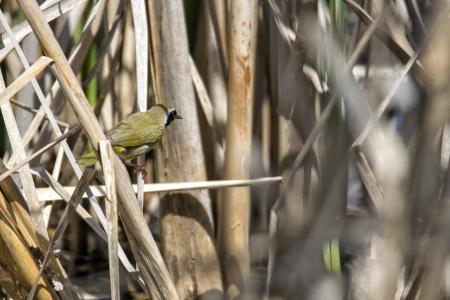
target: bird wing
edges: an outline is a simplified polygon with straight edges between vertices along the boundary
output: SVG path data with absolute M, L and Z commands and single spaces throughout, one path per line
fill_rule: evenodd
M 96 152 L 94 151 L 91 151 L 84 153 L 81 157 L 77 159 L 78 164 L 82 165 L 80 166 L 90 167 L 94 166 L 97 160 Z
M 164 131 L 164 125 L 161 117 L 151 111 L 146 112 L 141 112 L 133 114 L 127 117 L 120 122 L 118 124 L 115 128 L 113 128 L 109 134 L 112 142 L 112 146 L 135 147 L 145 144 L 154 143 L 160 139 Z

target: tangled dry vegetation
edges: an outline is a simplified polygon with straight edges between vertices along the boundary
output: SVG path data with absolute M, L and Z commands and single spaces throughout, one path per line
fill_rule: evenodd
M 0 1 L 0 105 L 2 120 L 0 131 L 0 298 L 5 299 L 102 299 L 106 298 L 201 299 L 446 299 L 450 297 L 449 249 L 450 243 L 450 128 L 450 29 L 448 1 L 440 0 L 203 0 L 45 0 Z M 105 133 L 132 112 L 145 111 L 155 103 L 177 108 L 183 119 L 168 127 L 159 147 L 137 162 L 145 166 L 146 175 L 126 167 L 112 149 Z M 96 168 L 80 168 L 76 159 L 87 150 L 96 150 L 100 159 Z

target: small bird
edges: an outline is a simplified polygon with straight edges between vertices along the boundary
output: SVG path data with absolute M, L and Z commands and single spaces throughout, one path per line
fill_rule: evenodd
M 152 150 L 156 145 L 163 135 L 166 127 L 172 123 L 176 119 L 183 119 L 173 107 L 169 109 L 163 105 L 159 104 L 150 108 L 148 111 L 135 113 L 128 116 L 117 124 L 107 135 L 111 141 L 111 145 L 116 154 L 128 165 L 135 167 L 137 171 L 143 171 L 143 167 L 130 162 L 135 158 Z M 97 155 L 95 151 L 91 151 L 82 155 L 77 161 L 80 165 L 88 167 L 94 166 L 97 160 Z

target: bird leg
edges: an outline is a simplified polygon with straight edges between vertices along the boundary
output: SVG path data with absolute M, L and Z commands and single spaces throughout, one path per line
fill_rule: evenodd
M 115 145 L 114 150 L 125 163 L 126 164 L 135 168 L 136 173 L 138 172 L 142 172 L 144 177 L 145 177 L 147 173 L 146 172 L 143 165 L 139 165 L 132 162 L 133 159 L 138 157 L 146 153 L 150 150 L 150 146 L 146 144 L 136 147 L 127 147 L 129 148 Z
M 126 164 L 134 168 L 136 173 L 141 172 L 144 178 L 147 174 L 147 172 L 145 170 L 145 165 L 140 165 L 132 162 L 131 159 L 129 159 L 124 161 L 125 163 Z

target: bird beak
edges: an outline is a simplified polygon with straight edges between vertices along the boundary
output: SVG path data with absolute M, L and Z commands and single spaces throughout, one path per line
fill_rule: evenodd
M 184 119 L 179 115 L 177 114 L 175 118 L 178 119 Z

